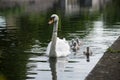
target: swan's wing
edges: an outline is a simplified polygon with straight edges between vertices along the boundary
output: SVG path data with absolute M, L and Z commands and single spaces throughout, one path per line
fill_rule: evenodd
M 68 56 L 66 55 L 70 54 L 70 48 L 69 44 L 65 39 L 61 39 L 57 38 L 56 49 L 57 55 L 60 56 Z
M 71 52 L 70 53 L 70 48 L 69 44 L 65 39 L 61 39 L 57 38 L 56 49 L 56 51 L 57 57 L 64 56 L 66 56 L 70 54 Z M 50 42 L 47 47 L 46 54 L 47 55 L 49 55 L 51 44 L 53 42 Z

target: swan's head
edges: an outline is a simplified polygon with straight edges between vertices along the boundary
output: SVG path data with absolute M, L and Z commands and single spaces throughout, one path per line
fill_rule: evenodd
M 50 19 L 48 23 L 48 24 L 52 24 L 53 23 L 58 22 L 59 18 L 58 15 L 54 14 L 52 14 Z

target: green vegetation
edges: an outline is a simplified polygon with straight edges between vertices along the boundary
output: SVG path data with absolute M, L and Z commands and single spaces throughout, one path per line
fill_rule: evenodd
M 113 50 L 112 48 L 108 48 L 107 51 L 111 53 L 120 53 L 120 50 Z

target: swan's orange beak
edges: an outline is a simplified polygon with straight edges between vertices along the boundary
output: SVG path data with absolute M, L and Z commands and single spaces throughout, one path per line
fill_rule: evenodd
M 50 19 L 48 23 L 49 24 L 51 24 L 55 21 L 52 19 Z

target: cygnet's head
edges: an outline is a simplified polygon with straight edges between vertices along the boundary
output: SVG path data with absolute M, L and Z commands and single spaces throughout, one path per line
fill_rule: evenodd
M 79 43 L 79 38 L 76 38 L 77 43 Z
M 59 18 L 58 15 L 54 14 L 52 14 L 50 19 L 48 23 L 48 24 L 52 24 L 53 23 L 58 22 Z

